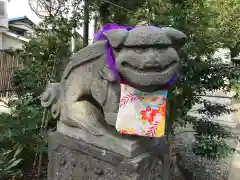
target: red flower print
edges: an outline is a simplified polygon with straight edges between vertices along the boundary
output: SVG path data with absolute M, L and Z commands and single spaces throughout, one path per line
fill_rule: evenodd
M 150 123 L 152 123 L 154 119 L 154 116 L 156 116 L 157 110 L 153 109 L 149 108 L 151 107 L 146 107 L 146 109 L 141 111 L 140 113 L 142 118 L 142 120 L 146 120 Z
M 120 130 L 120 134 L 127 134 L 129 132 L 125 130 Z
M 161 113 L 162 116 L 166 116 L 166 102 L 163 102 L 163 104 L 159 104 L 158 106 L 158 110 L 156 110 L 160 113 Z
M 126 134 L 138 136 L 140 135 L 138 133 L 127 130 L 120 130 L 120 134 Z

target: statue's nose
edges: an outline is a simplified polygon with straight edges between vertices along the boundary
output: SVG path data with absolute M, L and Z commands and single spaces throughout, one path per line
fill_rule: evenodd
M 158 59 L 158 55 L 157 54 L 156 49 L 149 49 L 146 56 L 143 57 L 145 58 L 144 61 L 142 63 L 142 68 L 148 68 L 161 67 L 161 63 L 156 59 Z
M 152 54 L 147 55 L 149 56 L 144 56 L 147 58 L 143 61 L 142 66 L 142 68 L 146 69 L 160 67 L 162 66 L 160 61 L 157 59 L 158 57 L 156 54 L 152 53 Z

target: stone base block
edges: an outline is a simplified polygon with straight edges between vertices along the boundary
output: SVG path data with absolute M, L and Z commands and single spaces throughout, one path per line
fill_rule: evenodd
M 152 148 L 160 144 L 163 139 L 161 138 L 137 137 L 133 136 L 127 136 L 122 135 L 119 133 L 114 129 L 110 130 L 102 129 L 102 131 L 104 130 L 106 135 L 102 136 L 95 136 L 90 133 L 87 133 L 86 130 L 77 128 L 70 127 L 64 124 L 65 123 L 58 122 L 57 127 L 57 131 L 64 135 L 68 135 L 67 136 L 77 140 L 81 140 L 88 143 L 96 146 L 102 148 L 106 149 L 130 158 L 147 151 Z
M 122 155 L 87 143 L 80 140 L 73 139 L 58 132 L 54 132 L 49 135 L 49 153 L 48 180 L 162 180 L 161 176 L 162 164 L 160 159 L 158 147 L 154 148 L 148 152 L 142 153 L 132 158 L 127 157 Z

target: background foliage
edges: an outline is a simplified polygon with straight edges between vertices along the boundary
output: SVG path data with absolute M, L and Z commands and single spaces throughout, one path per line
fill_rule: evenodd
M 74 6 L 72 16 L 69 17 L 69 2 L 62 5 L 59 11 L 50 13 L 36 29 L 36 37 L 32 37 L 30 41 L 23 46 L 23 49 L 18 52 L 24 65 L 24 69 L 20 69 L 15 72 L 12 81 L 16 88 L 17 97 L 8 104 L 11 109 L 11 114 L 0 114 L 1 121 L 0 144 L 1 149 L 0 154 L 0 176 L 8 178 L 20 173 L 19 169 L 34 163 L 36 159 L 34 154 L 45 152 L 46 148 L 46 141 L 45 136 L 47 132 L 55 127 L 55 123 L 40 106 L 39 97 L 49 79 L 51 82 L 58 81 L 71 53 L 71 36 L 77 37 L 77 33 L 72 34 L 72 28 L 78 28 L 89 23 L 89 18 L 95 18 L 95 28 L 108 23 L 116 23 L 124 25 L 134 25 L 142 21 L 146 21 L 150 24 L 158 26 L 163 25 L 172 26 L 183 31 L 189 38 L 187 44 L 180 50 L 182 69 L 182 76 L 181 81 L 178 86 L 171 90 L 169 95 L 170 109 L 167 131 L 168 135 L 175 135 L 177 128 L 191 124 L 194 130 L 196 131 L 195 136 L 197 142 L 193 149 L 196 154 L 213 158 L 219 158 L 228 154 L 232 149 L 225 144 L 225 139 L 237 137 L 220 125 L 210 121 L 210 118 L 234 111 L 230 108 L 219 104 L 212 104 L 208 101 L 201 98 L 206 92 L 222 89 L 229 92 L 239 82 L 240 72 L 239 65 L 233 64 L 224 64 L 218 59 L 213 59 L 213 54 L 218 48 L 225 47 L 230 47 L 232 57 L 239 53 L 239 35 L 240 29 L 239 22 L 240 2 L 236 0 L 224 0 L 220 1 L 210 0 L 153 0 L 149 1 L 143 0 L 134 0 L 128 1 L 116 0 L 112 1 L 94 0 L 88 1 L 89 7 L 83 7 L 80 0 L 75 0 L 71 2 Z M 192 117 L 188 113 L 195 103 L 203 103 L 205 107 L 199 110 L 199 114 L 204 114 L 204 117 Z M 82 41 L 79 39 L 75 52 L 83 46 Z M 89 17 L 84 16 L 84 12 L 87 8 L 89 12 Z M 88 32 L 84 32 L 84 36 L 88 36 Z
M 230 91 L 233 86 L 239 81 L 240 73 L 239 65 L 225 64 L 218 59 L 213 59 L 213 55 L 218 48 L 227 46 L 226 38 L 222 39 L 222 34 L 226 35 L 234 43 L 239 40 L 233 35 L 232 37 L 224 28 L 220 30 L 219 21 L 224 21 L 218 19 L 219 12 L 221 7 L 236 8 L 234 3 L 228 3 L 216 8 L 216 4 L 212 4 L 208 1 L 203 0 L 197 1 L 173 1 L 169 0 L 167 1 L 149 1 L 143 6 L 152 7 L 150 12 L 147 8 L 140 8 L 134 18 L 140 21 L 149 18 L 150 23 L 154 25 L 165 24 L 172 26 L 183 31 L 189 38 L 187 43 L 181 51 L 182 77 L 181 82 L 177 87 L 173 89 L 169 95 L 169 99 L 170 109 L 168 123 L 168 134 L 174 134 L 176 128 L 187 124 L 191 124 L 196 132 L 197 144 L 194 149 L 195 153 L 212 158 L 219 158 L 226 155 L 233 149 L 228 147 L 224 139 L 229 138 L 235 138 L 234 134 L 228 131 L 220 125 L 209 120 L 212 118 L 233 111 L 230 107 L 224 106 L 220 104 L 213 104 L 206 100 L 202 99 L 201 95 L 203 95 L 207 92 L 218 90 Z M 198 113 L 206 115 L 202 117 L 189 117 L 188 113 L 195 103 L 204 103 L 204 108 Z M 213 24 L 214 19 L 218 22 Z M 230 25 L 228 22 L 228 28 L 230 29 Z M 221 131 L 216 130 L 221 128 Z M 228 21 L 228 19 L 223 20 Z
M 81 25 L 81 12 L 75 12 L 71 18 L 67 17 L 67 6 L 64 11 L 59 12 L 58 16 L 51 17 L 46 17 L 43 22 L 36 27 L 36 35 L 30 38 L 29 42 L 24 44 L 21 50 L 10 50 L 8 51 L 14 55 L 18 55 L 24 67 L 15 71 L 12 81 L 16 90 L 16 96 L 11 99 L 7 104 L 11 111 L 10 114 L 4 113 L 0 114 L 0 147 L 3 149 L 0 152 L 0 175 L 1 179 L 8 179 L 16 176 L 25 180 L 28 178 L 26 176 L 22 176 L 22 172 L 35 173 L 37 171 L 39 177 L 41 170 L 37 168 L 41 167 L 43 156 L 46 160 L 47 144 L 47 140 L 46 136 L 47 132 L 52 130 L 56 127 L 56 122 L 52 120 L 48 113 L 41 107 L 39 98 L 43 91 L 48 81 L 54 82 L 60 80 L 61 74 L 65 66 L 68 61 L 68 57 L 72 54 L 71 49 L 71 38 L 75 36 L 76 40 L 75 52 L 76 51 L 82 48 L 82 40 L 80 35 L 76 32 L 72 32 L 72 28 L 75 28 Z M 21 152 L 17 153 L 20 148 Z

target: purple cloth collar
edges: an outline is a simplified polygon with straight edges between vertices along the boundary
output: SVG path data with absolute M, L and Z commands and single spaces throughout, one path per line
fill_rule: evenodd
M 108 68 L 110 69 L 113 74 L 114 77 L 119 83 L 121 80 L 119 73 L 117 71 L 115 64 L 115 60 L 113 55 L 111 46 L 109 42 L 109 40 L 106 45 L 106 53 L 107 59 L 106 63 Z M 93 42 L 97 41 L 98 40 L 102 40 L 107 39 L 104 35 L 103 33 L 110 30 L 117 29 L 125 29 L 129 31 L 129 30 L 133 29 L 133 27 L 127 26 L 122 26 L 115 24 L 107 24 L 99 31 L 94 35 Z M 175 73 L 168 83 L 168 87 L 172 85 L 176 79 L 176 75 Z M 160 26 L 159 28 L 161 28 Z
M 117 71 L 115 64 L 115 62 L 112 51 L 111 46 L 109 42 L 109 40 L 106 45 L 107 46 L 106 49 L 107 62 L 107 66 L 111 71 L 112 72 L 115 79 L 120 82 L 121 80 L 120 76 Z M 117 29 L 124 29 L 131 30 L 132 28 L 133 27 L 126 26 L 122 26 L 114 24 L 107 24 L 98 32 L 94 35 L 93 43 L 94 42 L 98 40 L 101 40 L 106 39 L 106 38 L 103 33 L 110 30 Z

